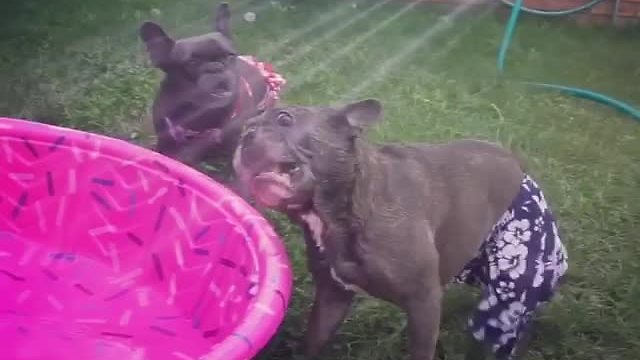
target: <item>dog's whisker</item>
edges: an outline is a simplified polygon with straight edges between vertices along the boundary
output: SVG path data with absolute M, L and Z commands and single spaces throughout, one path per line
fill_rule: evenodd
M 473 0 L 457 6 L 448 14 L 440 18 L 437 23 L 412 40 L 392 57 L 383 62 L 374 72 L 365 77 L 363 81 L 358 84 L 342 97 L 343 101 L 352 99 L 361 95 L 363 91 L 369 88 L 374 84 L 384 79 L 405 60 L 420 49 L 424 51 L 428 50 L 431 40 L 437 35 L 449 29 L 453 26 L 453 21 L 466 12 L 475 4 L 479 3 L 478 0 Z M 432 62 L 449 53 L 459 42 L 462 37 L 472 29 L 471 24 L 463 31 L 459 32 L 433 55 L 428 59 Z M 483 18 L 494 8 L 488 6 L 476 19 Z
M 389 17 L 373 28 L 356 38 L 340 50 L 330 56 L 323 62 L 317 66 L 306 72 L 302 72 L 302 75 L 297 78 L 292 79 L 290 83 L 290 89 L 292 90 L 304 84 L 322 70 L 326 70 L 331 63 L 349 53 L 358 45 L 367 40 L 378 33 L 378 32 L 387 27 L 410 11 L 422 1 L 420 0 L 414 0 Z
M 297 51 L 289 55 L 287 59 L 273 63 L 279 67 L 283 67 L 287 65 L 292 61 L 306 54 L 314 49 L 318 45 L 326 41 L 331 39 L 341 32 L 359 21 L 364 19 L 377 9 L 390 2 L 392 0 L 384 0 L 359 13 L 348 21 L 326 33 L 325 35 L 314 40 L 309 43 L 304 47 Z

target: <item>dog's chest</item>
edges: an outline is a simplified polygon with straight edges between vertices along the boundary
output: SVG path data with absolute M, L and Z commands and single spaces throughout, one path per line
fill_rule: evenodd
M 323 239 L 324 225 L 322 221 L 319 217 L 315 212 L 311 211 L 311 212 L 301 215 L 301 219 L 305 222 L 308 227 L 315 245 L 320 253 L 323 253 L 325 251 L 325 247 Z M 330 266 L 330 273 L 333 279 L 345 289 L 349 291 L 365 293 L 365 291 L 360 288 L 356 285 L 350 284 L 342 280 L 338 275 L 333 266 Z

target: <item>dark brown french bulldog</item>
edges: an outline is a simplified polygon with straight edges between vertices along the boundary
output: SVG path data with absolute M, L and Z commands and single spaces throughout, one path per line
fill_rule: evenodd
M 554 218 L 539 187 L 525 172 L 515 156 L 501 147 L 482 141 L 460 140 L 445 144 L 375 145 L 366 141 L 363 131 L 381 118 L 382 106 L 377 100 L 366 100 L 341 107 L 286 107 L 270 109 L 248 121 L 234 157 L 234 170 L 259 204 L 285 213 L 304 229 L 309 265 L 316 291 L 305 337 L 306 354 L 311 357 L 317 355 L 334 334 L 348 312 L 355 293 L 360 291 L 395 304 L 406 312 L 408 319 L 409 351 L 413 360 L 433 360 L 439 332 L 442 294 L 446 286 L 453 282 L 481 285 L 482 298 L 469 322 L 469 328 L 474 340 L 466 358 L 483 358 L 492 352 L 497 359 L 510 359 L 524 348 L 524 341 L 534 312 L 550 300 L 567 268 L 566 251 L 560 240 Z
M 277 101 L 285 80 L 272 69 L 271 65 L 260 62 L 249 56 L 238 56 L 233 43 L 230 28 L 230 11 L 227 2 L 218 5 L 213 32 L 199 36 L 176 40 L 167 35 L 160 25 L 153 22 L 145 22 L 140 29 L 140 36 L 144 42 L 153 65 L 165 73 L 152 107 L 152 120 L 157 138 L 156 151 L 193 166 L 211 156 L 229 162 L 245 120 L 259 110 L 273 106 Z

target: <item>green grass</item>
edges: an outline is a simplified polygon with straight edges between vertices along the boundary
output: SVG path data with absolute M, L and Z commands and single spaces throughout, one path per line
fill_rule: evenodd
M 511 79 L 551 82 L 590 88 L 640 105 L 640 48 L 637 30 L 618 31 L 606 28 L 581 28 L 565 22 L 523 17 L 507 60 L 507 78 L 498 78 L 494 65 L 505 22 L 504 12 L 468 13 L 455 20 L 389 69 L 379 80 L 358 86 L 378 72 L 380 66 L 427 30 L 439 23 L 444 10 L 422 5 L 408 11 L 375 33 L 370 32 L 407 4 L 401 1 L 379 6 L 358 21 L 339 30 L 341 26 L 379 2 L 362 0 L 357 10 L 341 1 L 297 1 L 294 7 L 273 7 L 268 1 L 231 1 L 236 18 L 233 27 L 240 50 L 276 63 L 292 84 L 285 95 L 286 102 L 301 104 L 338 103 L 342 98 L 377 97 L 385 103 L 386 121 L 371 134 L 376 141 L 417 141 L 438 142 L 466 136 L 497 141 L 524 154 L 535 176 L 541 181 L 555 210 L 570 253 L 571 268 L 568 283 L 537 323 L 538 329 L 527 359 L 615 360 L 640 358 L 640 205 L 640 124 L 603 106 L 556 93 L 526 88 Z M 172 34 L 193 35 L 209 31 L 209 12 L 213 5 L 210 0 L 66 0 L 62 1 L 6 0 L 0 4 L 0 23 L 4 24 L 0 55 L 0 114 L 30 118 L 137 140 L 161 74 L 149 67 L 136 30 L 143 19 L 157 18 Z M 406 359 L 406 338 L 403 315 L 387 304 L 362 298 L 352 317 L 347 321 L 325 359 Z M 299 232 L 280 217 L 273 217 L 278 230 L 286 239 L 296 273 L 294 300 L 283 328 L 260 359 L 288 359 L 295 354 L 312 294 Z M 468 290 L 455 288 L 447 295 L 442 337 L 448 359 L 462 359 L 463 322 L 475 299 Z M 283 44 L 287 39 L 330 11 L 336 11 L 333 20 Z M 251 7 L 259 15 L 255 24 L 243 22 L 239 15 Z

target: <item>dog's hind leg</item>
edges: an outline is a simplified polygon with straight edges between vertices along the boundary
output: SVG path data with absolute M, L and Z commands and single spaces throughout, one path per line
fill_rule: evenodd
M 441 360 L 445 360 L 446 358 L 446 353 L 443 346 L 441 341 L 439 339 L 436 344 L 436 359 Z
M 513 357 L 513 359 L 519 359 L 523 358 L 527 351 L 530 343 L 532 339 L 532 331 L 531 326 L 528 326 L 527 329 L 523 330 L 515 346 Z
M 464 360 L 485 360 L 487 357 L 488 351 L 485 345 L 477 340 L 471 336 L 468 336 L 466 352 Z
M 436 346 L 439 334 L 440 316 L 442 296 L 442 289 L 436 287 L 432 287 L 422 295 L 412 297 L 404 307 L 408 318 L 409 342 L 409 350 L 412 360 L 433 360 L 436 352 Z

